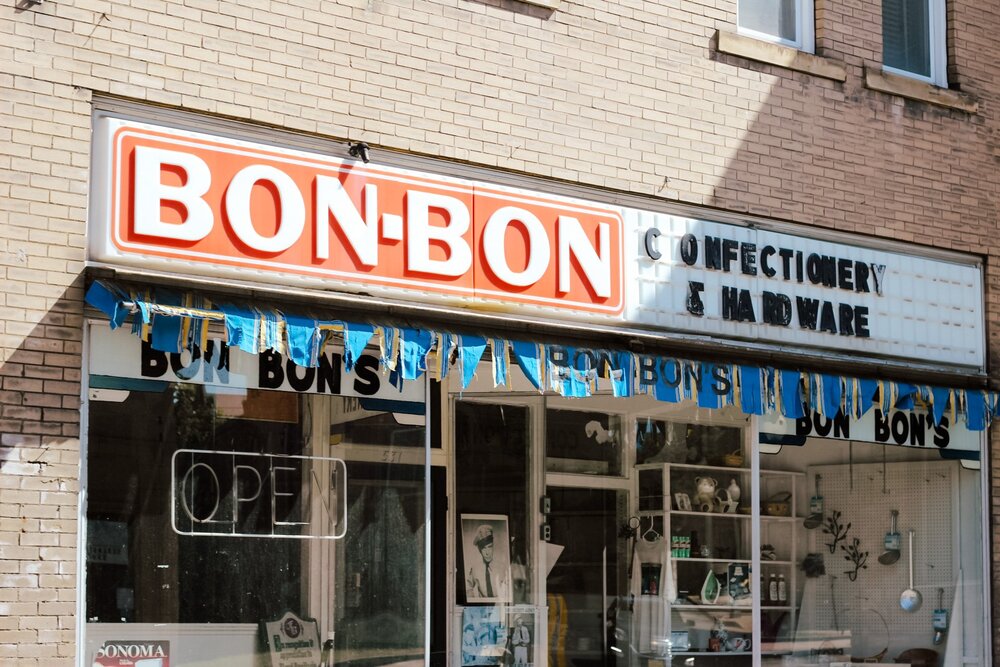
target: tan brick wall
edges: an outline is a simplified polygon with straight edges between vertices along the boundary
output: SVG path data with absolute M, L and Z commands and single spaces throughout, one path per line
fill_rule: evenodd
M 997 222 L 1000 74 L 997 67 L 1000 15 L 991 4 L 967 0 L 949 2 L 950 79 L 980 102 L 974 116 L 866 90 L 862 67 L 880 63 L 879 3 L 817 1 L 817 54 L 846 64 L 848 77 L 844 84 L 712 52 L 713 32 L 734 27 L 736 0 L 564 1 L 555 12 L 507 0 L 368 0 L 271 2 L 48 0 L 39 6 L 9 3 L 0 10 L 0 266 L 5 288 L 0 296 L 0 662 L 52 664 L 73 653 L 81 299 L 91 93 L 99 92 L 382 146 L 823 227 L 982 254 L 985 258 L 991 369 L 1000 368 Z

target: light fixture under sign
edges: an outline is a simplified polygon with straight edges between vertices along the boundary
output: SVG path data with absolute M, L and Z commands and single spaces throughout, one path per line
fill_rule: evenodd
M 366 164 L 370 162 L 370 148 L 365 142 L 358 142 L 356 143 L 349 143 L 349 153 L 352 157 L 361 159 Z

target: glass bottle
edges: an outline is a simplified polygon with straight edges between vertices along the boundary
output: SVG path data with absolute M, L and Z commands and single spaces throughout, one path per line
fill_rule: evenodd
M 787 593 L 786 582 L 784 574 L 780 574 L 778 582 L 778 601 L 783 604 L 787 602 Z
M 768 601 L 773 603 L 778 601 L 778 581 L 776 575 L 772 573 L 769 578 L 768 593 Z

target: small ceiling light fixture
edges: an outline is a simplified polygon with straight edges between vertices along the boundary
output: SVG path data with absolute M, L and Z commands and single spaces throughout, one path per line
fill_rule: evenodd
M 349 153 L 352 157 L 361 159 L 366 164 L 370 162 L 370 148 L 365 142 L 358 142 L 356 143 L 349 143 Z

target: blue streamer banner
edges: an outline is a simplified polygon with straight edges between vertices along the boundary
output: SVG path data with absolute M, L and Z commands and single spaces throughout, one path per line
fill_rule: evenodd
M 932 386 L 786 369 L 688 360 L 616 350 L 599 350 L 392 326 L 318 319 L 250 305 L 233 304 L 215 305 L 199 295 L 127 288 L 98 279 L 86 291 L 86 302 L 106 315 L 113 330 L 124 326 L 131 316 L 132 330 L 159 351 L 175 353 L 195 345 L 204 347 L 209 320 L 223 323 L 228 344 L 254 355 L 272 349 L 302 367 L 318 367 L 323 346 L 342 336 L 344 365 L 349 373 L 374 336 L 379 335 L 381 364 L 395 385 L 418 379 L 427 369 L 428 353 L 437 347 L 435 373 L 445 379 L 452 363 L 457 363 L 463 390 L 469 386 L 489 343 L 493 352 L 492 376 L 495 386 L 510 385 L 511 356 L 526 379 L 539 391 L 551 390 L 568 397 L 586 397 L 601 389 L 620 397 L 651 393 L 659 401 L 674 403 L 689 400 L 708 410 L 736 404 L 747 415 L 779 414 L 794 420 L 804 416 L 806 405 L 829 418 L 841 411 L 857 420 L 878 404 L 882 411 L 926 409 L 936 425 L 947 417 L 961 420 L 970 431 L 984 431 L 1000 414 L 1000 396 L 995 392 Z

